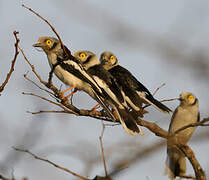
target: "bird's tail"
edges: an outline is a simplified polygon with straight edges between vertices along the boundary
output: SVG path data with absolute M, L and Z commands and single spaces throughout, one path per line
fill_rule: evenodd
M 128 134 L 132 135 L 136 135 L 136 133 L 141 134 L 139 135 L 143 135 L 143 133 L 141 129 L 137 124 L 135 120 L 131 115 L 131 114 L 128 113 L 126 109 L 116 108 L 116 111 L 119 117 L 118 117 L 123 127 Z
M 115 117 L 108 107 L 104 101 L 94 90 L 93 88 L 92 90 L 95 96 L 95 98 L 97 101 L 104 109 L 107 113 L 108 116 L 113 119 L 114 122 L 116 119 Z
M 164 113 L 169 113 L 173 111 L 166 106 L 157 100 L 152 96 L 151 95 L 147 95 L 145 99 L 145 96 L 144 98 L 142 97 L 144 100 L 145 101 L 149 104 L 153 106 L 159 110 Z
M 180 150 L 175 147 L 171 147 L 167 149 L 167 152 L 168 154 L 166 162 L 165 173 L 167 173 L 170 179 L 175 179 L 175 177 L 184 175 L 186 172 L 186 159 L 185 157 Z

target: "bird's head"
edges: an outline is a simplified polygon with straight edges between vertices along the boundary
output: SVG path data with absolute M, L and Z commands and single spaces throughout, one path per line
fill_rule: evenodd
M 93 53 L 89 51 L 85 51 L 80 50 L 76 51 L 73 54 L 74 57 L 82 63 L 85 69 L 89 69 L 91 67 L 95 65 L 100 64 L 99 58 Z
M 104 69 L 108 70 L 112 68 L 113 68 L 113 67 L 118 65 L 118 60 L 116 56 L 112 53 L 107 51 L 106 51 L 102 53 L 100 57 L 100 60 L 104 68 Z
M 42 48 L 45 53 L 54 52 L 55 52 L 61 49 L 61 44 L 58 39 L 57 39 L 53 37 L 43 36 L 44 37 L 40 37 L 35 45 L 34 43 L 33 46 L 34 47 L 38 47 Z
M 181 104 L 186 105 L 191 105 L 195 104 L 196 100 L 195 94 L 194 96 L 192 93 L 188 92 L 182 92 L 180 95 L 180 99 L 179 97 Z

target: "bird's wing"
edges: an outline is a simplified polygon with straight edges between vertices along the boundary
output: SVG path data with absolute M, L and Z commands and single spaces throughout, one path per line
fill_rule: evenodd
M 82 66 L 82 65 L 77 63 L 77 62 L 70 60 L 66 61 L 63 61 L 60 65 L 63 69 L 71 73 L 83 81 L 91 85 L 92 89 L 97 100 L 103 107 L 107 112 L 111 118 L 115 119 L 114 115 L 112 113 L 105 103 L 101 97 L 102 93 L 102 91 L 101 89 L 95 81 L 86 71 Z
M 109 70 L 112 75 L 117 79 L 119 79 L 121 85 L 132 88 L 137 91 L 144 92 L 148 94 L 151 94 L 147 88 L 141 83 L 126 69 L 121 66 L 118 65 L 113 68 Z
M 119 101 L 120 103 L 124 103 L 124 101 L 125 101 L 120 89 L 114 77 L 100 65 L 96 65 L 88 69 L 89 74 L 91 74 L 100 87 L 102 87 L 105 92 L 109 95 L 109 97 L 115 101 Z

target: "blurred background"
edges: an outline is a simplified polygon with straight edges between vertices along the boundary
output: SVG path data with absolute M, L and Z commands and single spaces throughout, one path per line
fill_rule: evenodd
M 94 0 L 58 0 L 14 1 L 0 0 L 0 20 L 1 24 L 0 33 L 0 84 L 4 81 L 14 55 L 14 45 L 15 40 L 12 33 L 15 30 L 19 31 L 20 45 L 40 75 L 46 80 L 50 71 L 46 56 L 43 52 L 39 52 L 31 46 L 42 36 L 55 36 L 48 26 L 36 16 L 20 5 L 24 3 L 35 10 L 52 23 L 64 42 L 72 52 L 79 49 L 93 51 L 99 56 L 102 52 L 107 50 L 115 53 L 121 64 L 129 70 L 152 92 L 163 83 L 167 83 L 155 96 L 158 100 L 178 97 L 182 91 L 193 92 L 200 100 L 201 119 L 208 116 L 209 88 L 209 18 L 209 2 L 205 0 L 180 0 L 172 1 L 162 0 L 158 1 L 136 0 L 129 1 L 115 0 L 98 1 Z M 27 154 L 13 151 L 12 146 L 26 148 L 39 155 L 49 159 L 81 175 L 92 178 L 98 175 L 104 175 L 104 171 L 99 140 L 102 128 L 101 122 L 95 119 L 63 114 L 44 114 L 32 115 L 25 111 L 59 110 L 59 108 L 34 97 L 22 95 L 22 92 L 32 92 L 42 96 L 49 97 L 46 93 L 42 92 L 32 84 L 23 78 L 23 74 L 29 71 L 28 75 L 33 81 L 38 82 L 23 57 L 19 55 L 15 67 L 15 71 L 0 98 L 0 174 L 10 177 L 12 170 L 16 178 L 28 177 L 29 180 L 41 179 L 77 179 L 72 176 L 43 162 L 34 159 Z M 114 180 L 141 179 L 158 179 L 165 180 L 169 178 L 163 174 L 166 157 L 166 150 L 165 141 L 143 128 L 145 135 L 132 137 L 124 132 L 121 126 L 106 126 L 103 140 L 108 173 L 122 164 L 128 164 L 124 170 L 114 176 Z M 209 177 L 209 160 L 208 156 L 209 142 L 209 135 L 208 128 L 199 127 L 189 143 L 194 151 L 198 160 Z M 171 116 L 162 114 L 153 108 L 148 107 L 149 114 L 143 119 L 156 123 L 164 129 L 168 128 Z M 73 98 L 74 105 L 81 108 L 91 108 L 97 103 L 83 92 L 77 92 Z M 172 101 L 164 104 L 174 110 L 180 102 Z M 53 82 L 58 87 L 67 88 L 54 77 Z M 191 166 L 188 162 L 188 174 L 194 174 Z

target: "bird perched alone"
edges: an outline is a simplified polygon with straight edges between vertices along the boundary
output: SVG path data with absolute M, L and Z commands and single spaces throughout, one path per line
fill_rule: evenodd
M 104 102 L 101 97 L 102 93 L 103 93 L 102 90 L 91 76 L 86 71 L 78 60 L 73 56 L 72 56 L 70 51 L 65 45 L 64 48 L 66 48 L 66 52 L 62 49 L 61 44 L 59 40 L 53 37 L 49 37 L 45 36 L 39 38 L 36 44 L 32 45 L 35 47 L 39 47 L 43 49 L 43 50 L 46 54 L 47 55 L 49 64 L 51 68 L 54 68 L 54 72 L 57 77 L 64 83 L 69 86 L 71 86 L 79 90 L 83 90 L 96 100 L 97 102 L 101 104 L 109 116 L 114 119 L 115 118 L 111 111 L 110 110 Z
M 137 133 L 143 134 L 140 128 L 137 124 L 136 121 L 128 111 L 126 102 L 123 95 L 124 94 L 118 86 L 118 85 L 115 79 L 109 72 L 104 69 L 100 62 L 99 58 L 93 53 L 89 51 L 76 51 L 73 55 L 82 63 L 84 67 L 87 71 L 94 79 L 103 90 L 103 92 L 105 95 L 105 102 L 106 102 L 117 111 L 118 117 L 122 125 L 126 132 L 134 136 Z
M 180 104 L 175 110 L 172 116 L 169 128 L 169 133 L 173 133 L 179 129 L 185 126 L 199 121 L 199 105 L 198 100 L 192 93 L 186 92 L 181 92 L 179 100 L 180 100 Z M 172 139 L 168 139 L 167 146 L 167 152 L 166 169 L 168 174 L 171 179 L 173 179 L 177 176 L 181 176 L 185 174 L 186 172 L 186 159 L 184 154 L 172 143 Z M 191 137 L 195 129 L 195 127 L 190 127 L 176 133 L 176 136 L 178 140 L 181 144 L 187 144 L 187 143 Z
M 112 53 L 110 52 L 103 52 L 101 55 L 100 60 L 103 65 L 104 69 L 108 70 L 115 78 L 117 82 L 124 92 L 125 94 L 125 98 L 128 103 L 135 111 L 139 111 L 142 107 L 142 103 L 150 104 L 159 110 L 164 113 L 168 113 L 172 111 L 171 110 L 163 104 L 154 98 L 147 88 L 134 77 L 128 70 L 123 67 L 119 65 L 117 57 Z

